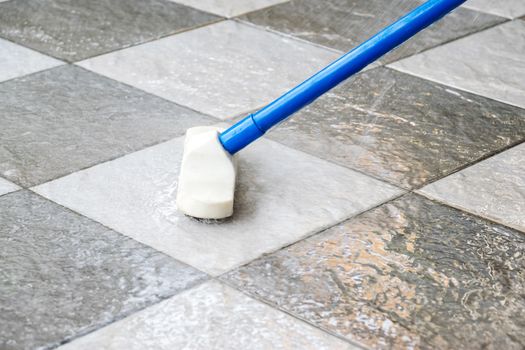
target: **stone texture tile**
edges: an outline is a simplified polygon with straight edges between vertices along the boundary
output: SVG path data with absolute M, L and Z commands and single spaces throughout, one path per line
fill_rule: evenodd
M 17 0 L 0 3 L 0 36 L 58 58 L 70 61 L 76 61 L 154 39 L 193 27 L 216 21 L 218 17 L 168 1 L 158 0 L 143 1 L 139 0 L 116 1 L 106 0 L 79 1 L 73 0 Z
M 464 38 L 395 63 L 391 66 L 398 70 L 491 98 L 525 108 L 525 49 L 525 21 L 515 20 Z
M 525 2 L 521 0 L 506 0 L 502 1 L 488 0 L 468 0 L 463 6 L 471 9 L 509 18 L 516 18 L 525 15 Z
M 398 189 L 360 174 L 293 150 L 270 141 L 262 140 L 252 145 L 241 153 L 236 194 L 235 212 L 233 218 L 222 222 L 207 223 L 186 217 L 177 211 L 175 200 L 180 160 L 182 156 L 183 137 L 126 156 L 34 188 L 37 192 L 133 238 L 212 274 L 219 274 L 268 252 L 279 248 L 386 200 L 400 193 Z
M 4 194 L 9 193 L 15 191 L 19 189 L 19 187 L 4 179 L 0 178 L 0 196 Z
M 245 15 L 242 19 L 267 28 L 285 33 L 325 46 L 344 51 L 348 51 L 361 43 L 423 2 L 418 0 L 378 0 L 374 1 L 364 0 L 329 0 L 325 1 L 311 0 L 292 0 L 292 1 Z M 402 46 L 380 60 L 384 63 L 391 62 L 454 39 L 494 25 L 503 21 L 503 18 L 466 9 L 460 8 L 450 14 L 442 20 L 416 36 Z
M 230 118 L 242 112 L 254 109 L 267 103 L 306 78 L 314 72 L 338 57 L 335 53 L 304 43 L 233 21 L 227 21 L 177 35 L 82 62 L 80 65 L 96 72 L 124 82 L 196 110 L 221 118 Z
M 95 329 L 191 286 L 204 279 L 206 275 L 154 250 L 27 191 L 20 191 L 0 197 L 0 260 L 2 266 L 0 272 L 0 348 L 4 350 L 46 348 L 55 346 L 66 340 Z
M 351 81 L 335 89 L 269 133 L 269 137 L 292 147 L 345 166 L 359 170 L 407 188 L 420 186 L 486 155 L 525 139 L 525 110 L 489 99 L 457 90 L 386 68 L 376 68 L 360 74 Z
M 126 349 L 130 350 L 149 349 L 167 350 L 176 349 L 218 349 L 310 349 L 315 350 L 328 349 L 357 349 L 347 343 L 288 315 L 250 298 L 230 288 L 215 282 L 209 282 L 178 295 L 133 315 L 98 331 L 58 348 L 62 350 L 99 349 Z
M 469 211 L 523 231 L 525 233 L 525 143 L 513 148 L 440 180 L 423 188 L 421 193 L 456 207 Z
M 46 181 L 170 138 L 183 134 L 188 127 L 209 122 L 209 119 L 195 112 L 177 106 L 171 103 L 76 67 L 70 66 L 63 66 L 0 84 L 0 131 L 0 175 L 23 186 L 35 185 Z
M 222 277 L 228 282 L 287 311 L 326 329 L 376 348 L 393 349 L 427 348 L 436 349 L 522 349 L 525 344 L 523 336 L 525 301 L 520 293 L 525 286 L 525 236 L 521 233 L 489 222 L 416 195 L 408 195 L 376 208 L 328 231 L 244 266 Z
M 0 39 L 0 82 L 46 69 L 60 65 L 62 62 L 34 51 L 10 42 L 6 40 Z
M 249 12 L 272 6 L 281 3 L 286 2 L 286 0 L 171 0 L 195 8 L 218 15 L 226 17 L 231 17 L 240 15 Z

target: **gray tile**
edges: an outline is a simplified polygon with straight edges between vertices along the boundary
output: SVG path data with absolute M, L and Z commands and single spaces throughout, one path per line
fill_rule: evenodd
M 58 58 L 70 61 L 76 61 L 154 39 L 217 20 L 218 17 L 168 1 L 158 0 L 143 1 L 139 0 L 116 1 L 104 0 L 78 1 L 72 0 L 18 0 L 0 3 L 0 36 Z
M 4 194 L 9 193 L 15 191 L 19 189 L 19 187 L 6 180 L 2 178 L 0 178 L 0 196 Z
M 469 0 L 462 6 L 464 7 L 484 12 L 509 18 L 516 18 L 525 15 L 525 2 L 522 0 L 502 0 L 498 1 L 494 0 Z
M 211 122 L 209 118 L 171 103 L 76 67 L 70 66 L 62 66 L 54 69 L 13 80 L 0 85 L 0 126 L 0 138 L 3 142 L 0 146 L 0 174 L 11 181 L 24 186 L 35 185 L 49 180 L 170 138 L 183 134 L 188 127 Z
M 27 191 L 21 191 L 0 197 L 0 255 L 2 267 L 0 274 L 0 347 L 5 350 L 43 348 L 55 346 L 66 340 L 95 329 L 191 286 L 205 279 L 205 275 L 156 251 Z
M 497 221 L 525 232 L 525 143 L 524 143 L 445 178 L 423 188 L 421 193 L 451 205 Z
M 186 217 L 176 210 L 176 190 L 184 138 L 175 139 L 36 187 L 35 191 L 59 203 L 75 210 L 137 240 L 211 274 L 219 274 L 268 252 L 289 244 L 389 199 L 401 193 L 398 189 L 355 172 L 329 163 L 270 141 L 260 140 L 239 154 L 239 168 L 235 201 L 234 216 L 227 221 L 207 223 Z
M 349 344 L 270 307 L 216 282 L 209 282 L 144 310 L 125 319 L 59 348 L 61 350 L 101 349 L 112 350 L 131 350 L 154 349 L 160 350 L 183 349 L 221 350 L 226 349 L 310 349 L 314 350 L 349 349 L 357 349 Z
M 241 17 L 243 19 L 266 28 L 283 32 L 325 46 L 341 50 L 346 52 L 364 41 L 423 2 L 418 0 L 379 0 L 375 1 L 363 0 L 330 0 L 326 1 L 310 0 L 292 0 L 290 2 L 251 13 Z M 454 39 L 483 29 L 504 21 L 502 18 L 461 8 L 456 10 L 439 22 L 433 25 L 391 53 L 380 60 L 384 63 L 397 60 Z
M 60 61 L 21 46 L 10 42 L 6 40 L 0 39 L 0 82 L 39 71 L 42 70 L 64 64 Z
M 273 5 L 285 2 L 288 0 L 171 0 L 194 8 L 226 17 L 231 17 L 240 15 L 249 12 L 272 6 Z
M 376 348 L 387 349 L 421 348 L 426 349 L 521 349 L 525 346 L 524 331 L 525 301 L 520 292 L 525 288 L 525 237 L 522 233 L 499 226 L 416 195 L 408 195 L 359 216 L 324 233 L 251 263 L 223 277 L 226 281 L 257 297 L 326 329 Z
M 289 146 L 345 166 L 359 170 L 407 188 L 418 186 L 445 175 L 479 158 L 525 139 L 525 110 L 444 86 L 385 68 L 376 68 L 360 74 L 351 81 L 337 88 L 269 133 L 269 137 Z
M 525 21 L 515 20 L 464 38 L 392 64 L 395 69 L 467 91 L 525 108 L 525 49 Z
M 339 56 L 333 52 L 233 21 L 226 21 L 131 48 L 80 62 L 81 66 L 191 108 L 222 119 L 230 118 L 237 114 L 265 105 Z

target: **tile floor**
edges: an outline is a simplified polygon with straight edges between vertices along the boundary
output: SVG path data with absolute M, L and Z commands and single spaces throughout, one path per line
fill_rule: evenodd
M 523 349 L 524 341 L 525 235 L 525 20 L 522 0 L 496 1 L 473 0 L 367 70 L 320 99 L 240 154 L 235 216 L 224 221 L 200 221 L 178 214 L 174 201 L 184 132 L 189 126 L 226 124 L 270 101 L 417 4 L 420 0 L 205 0 L 91 1 L 53 0 L 0 0 L 0 349 L 418 349 Z

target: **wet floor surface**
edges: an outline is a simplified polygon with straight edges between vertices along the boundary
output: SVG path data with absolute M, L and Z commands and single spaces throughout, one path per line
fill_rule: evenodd
M 263 105 L 421 2 L 374 0 L 292 0 L 140 1 L 0 0 L 0 346 L 1 350 L 28 349 L 388 349 L 522 349 L 525 345 L 525 299 L 525 166 L 525 26 L 523 1 L 509 0 L 502 7 L 491 1 L 473 0 L 364 72 L 327 94 L 239 155 L 239 170 L 234 217 L 223 221 L 202 222 L 177 213 L 175 197 L 185 129 L 199 125 L 226 125 L 243 114 Z

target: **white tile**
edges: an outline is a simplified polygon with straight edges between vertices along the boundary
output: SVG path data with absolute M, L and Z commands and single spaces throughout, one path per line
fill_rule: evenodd
M 320 330 L 255 300 L 217 282 L 209 282 L 182 293 L 63 346 L 59 350 L 89 350 L 93 349 L 114 350 L 134 350 L 153 349 L 162 350 L 183 349 L 187 350 L 238 349 L 310 349 L 314 350 L 347 349 L 356 349 L 349 344 Z
M 398 70 L 481 95 L 504 102 L 525 108 L 525 21 L 515 20 L 495 27 L 411 57 L 392 64 L 391 67 Z
M 18 190 L 19 189 L 21 189 L 18 186 L 2 178 L 0 178 L 0 195 L 1 195 Z
M 64 63 L 60 61 L 19 45 L 13 43 L 3 39 L 0 39 L 0 82 L 50 68 L 63 64 Z
M 453 206 L 499 222 L 525 232 L 525 143 L 515 147 L 429 185 L 420 190 L 422 194 L 445 202 Z
M 211 274 L 219 274 L 259 256 L 288 244 L 399 194 L 401 190 L 350 170 L 329 163 L 270 141 L 260 140 L 241 152 L 237 185 L 234 218 L 221 223 L 204 223 L 181 215 L 176 209 L 175 197 L 182 149 L 183 138 L 178 138 L 36 187 L 36 192 L 102 223 L 118 231 Z
M 226 21 L 152 42 L 83 61 L 79 64 L 88 69 L 126 83 L 193 109 L 221 118 L 229 118 L 242 112 L 252 110 L 269 102 L 339 56 L 330 51 L 243 24 L 231 21 Z
M 234 17 L 245 13 L 254 11 L 274 5 L 288 1 L 286 0 L 171 0 L 197 9 L 198 9 L 218 15 L 226 17 Z
M 469 0 L 462 6 L 467 8 L 500 16 L 510 18 L 516 18 L 520 17 L 525 14 L 525 1 L 521 0 Z

